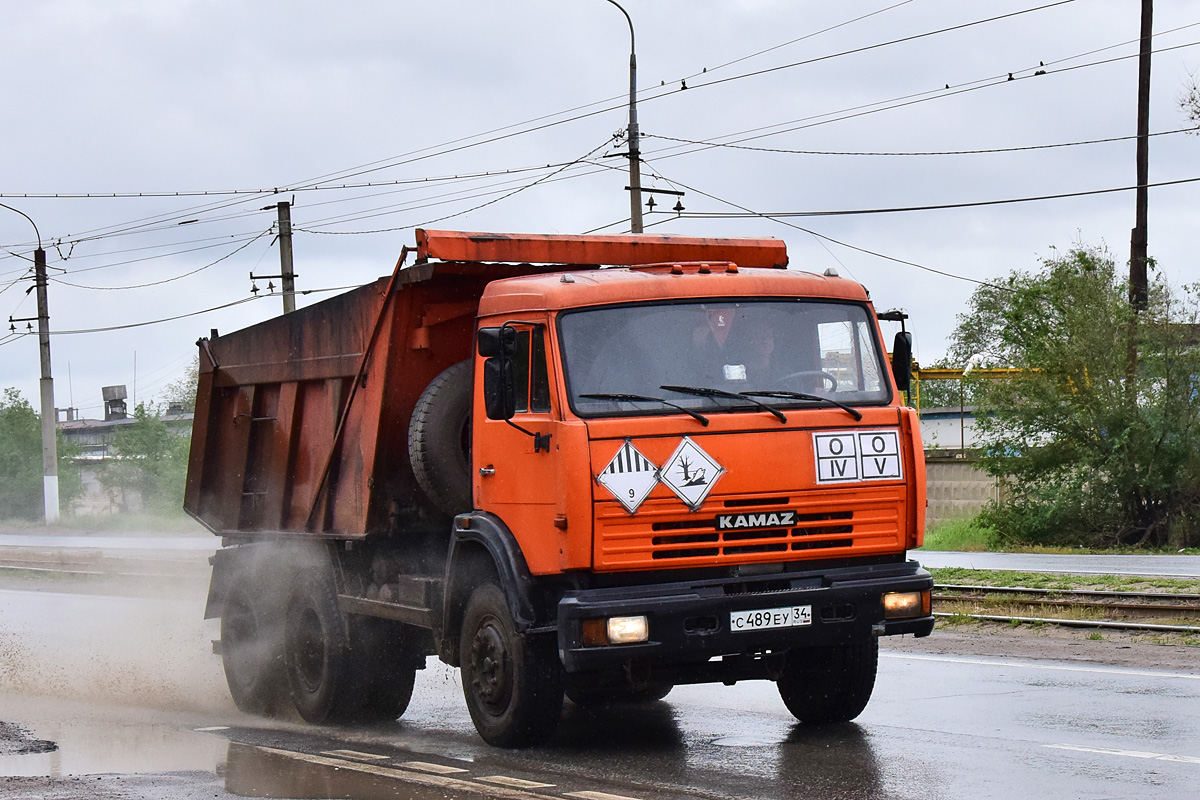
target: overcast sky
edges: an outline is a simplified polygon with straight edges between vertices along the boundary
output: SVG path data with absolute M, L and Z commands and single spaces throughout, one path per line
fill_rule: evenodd
M 49 296 L 56 405 L 102 416 L 101 386 L 125 383 L 137 401 L 152 400 L 185 370 L 199 335 L 232 331 L 281 312 L 278 296 L 231 305 L 251 296 L 248 273 L 279 274 L 274 203 L 294 198 L 295 266 L 301 306 L 328 296 L 316 290 L 360 284 L 388 273 L 416 227 L 479 231 L 572 233 L 628 231 L 627 165 L 613 136 L 627 125 L 629 29 L 619 10 L 605 0 L 442 0 L 370 1 L 0 0 L 2 99 L 0 200 L 35 220 L 51 266 Z M 1119 265 L 1127 262 L 1134 207 L 1133 191 L 967 208 L 771 219 L 751 215 L 935 206 L 1107 190 L 1135 184 L 1138 0 L 962 2 L 958 0 L 624 0 L 635 25 L 645 184 L 685 192 L 681 217 L 665 194 L 646 230 L 694 235 L 773 236 L 787 241 L 792 268 L 820 272 L 831 266 L 866 285 L 879 309 L 907 309 L 920 362 L 938 359 L 976 284 L 868 254 L 862 249 L 976 281 L 996 278 L 1078 243 L 1108 246 Z M 1151 141 L 1151 183 L 1200 178 L 1200 137 L 1174 132 L 1189 125 L 1177 102 L 1200 65 L 1200 0 L 1172 0 L 1155 8 Z M 1196 212 L 1199 182 L 1150 189 L 1149 251 L 1175 286 L 1200 281 Z M 37 240 L 27 219 L 0 207 L 0 319 L 36 316 L 28 263 Z M 14 386 L 37 407 L 37 336 L 0 337 L 0 388 Z M 181 319 L 112 331 L 70 333 L 172 318 Z M 1105 139 L 1120 141 L 1012 151 Z M 161 196 L 207 190 L 212 196 Z

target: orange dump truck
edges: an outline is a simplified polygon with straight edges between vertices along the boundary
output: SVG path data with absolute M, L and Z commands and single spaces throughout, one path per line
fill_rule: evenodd
M 460 669 L 466 702 L 480 736 L 499 747 L 531 744 L 552 734 L 566 697 L 577 703 L 658 701 L 677 684 L 773 680 L 787 708 L 802 722 L 846 721 L 861 713 L 873 689 L 880 635 L 931 633 L 930 576 L 905 554 L 921 543 L 924 519 L 924 463 L 916 413 L 901 402 L 909 361 L 906 334 L 899 333 L 893 372 L 867 292 L 851 280 L 787 269 L 786 246 L 777 240 L 628 236 L 513 235 L 418 231 L 414 262 L 369 285 L 235 333 L 200 340 L 200 375 L 185 507 L 223 541 L 214 559 L 207 615 L 221 618 L 220 650 L 233 699 L 245 710 L 272 714 L 290 707 L 311 722 L 397 718 L 409 704 L 416 672 L 431 654 Z

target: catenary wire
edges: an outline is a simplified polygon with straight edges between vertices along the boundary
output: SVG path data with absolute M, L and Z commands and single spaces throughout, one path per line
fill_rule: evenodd
M 397 156 L 379 160 L 355 167 L 327 174 L 289 186 L 275 188 L 269 191 L 265 189 L 258 193 L 250 193 L 257 197 L 265 197 L 270 195 L 302 190 L 308 187 L 327 182 L 340 176 L 344 178 L 397 166 L 437 155 L 443 155 L 461 150 L 467 146 L 472 147 L 490 143 L 512 136 L 521 135 L 543 129 L 550 126 L 543 125 L 511 133 L 501 137 L 495 137 L 463 146 L 442 150 L 436 153 L 421 155 L 417 158 L 410 158 L 410 156 L 418 155 L 447 145 L 458 144 L 483 136 L 521 126 L 533 122 L 537 122 L 577 110 L 608 102 L 608 100 L 602 100 L 576 107 L 564 112 L 560 112 L 535 118 L 524 123 L 515 123 L 511 125 L 493 129 L 487 132 L 453 140 L 442 145 L 434 145 Z M 937 34 L 1007 18 L 1073 2 L 1075 0 L 1058 0 L 1060 1 L 1032 8 L 962 24 L 962 25 L 941 29 L 887 42 L 879 43 L 865 47 L 824 56 L 818 60 L 823 60 L 864 51 Z M 762 70 L 700 84 L 692 88 L 698 88 L 722 82 L 748 77 L 768 71 L 773 71 L 789 68 L 812 62 L 809 60 L 775 67 L 768 70 Z M 169 214 L 157 215 L 147 219 L 160 221 L 164 218 L 175 218 L 200 211 L 211 210 L 213 203 L 184 211 L 174 215 Z M 558 121 L 554 125 L 562 124 L 624 107 L 620 106 L 607 107 L 585 115 L 579 115 Z M 869 14 L 832 27 L 818 33 L 824 32 L 873 15 Z M 811 34 L 810 36 L 788 42 L 781 46 L 792 43 L 817 34 Z M 104 231 L 118 226 L 114 225 L 107 228 L 96 229 L 96 231 Z M 646 98 L 646 100 L 651 100 L 663 95 L 659 94 Z M 94 236 L 86 237 L 82 235 L 76 235 L 84 239 L 97 238 Z M 885 11 L 903 4 L 903 3 L 881 10 Z M 739 59 L 728 63 L 732 64 L 745 59 Z M 757 53 L 744 58 L 754 57 Z M 186 193 L 180 193 L 181 197 Z M 223 206 L 217 204 L 218 208 Z M 129 225 L 134 223 L 125 223 Z
M 1136 140 L 1138 135 L 1131 135 L 1069 142 L 994 148 L 941 151 L 835 151 L 756 147 L 705 140 L 695 140 L 647 133 L 643 138 L 652 138 L 694 145 L 710 145 L 715 147 L 773 153 L 824 156 L 870 156 L 897 157 L 920 156 L 948 156 L 1007 153 L 1082 146 Z M 1195 133 L 1198 129 L 1197 125 L 1192 127 L 1151 133 L 1147 135 L 1153 137 L 1185 133 Z
M 757 212 L 749 208 L 688 185 L 679 181 L 673 181 L 678 185 L 723 204 L 731 206 L 745 212 L 745 216 L 768 219 L 840 246 L 897 263 L 914 267 L 938 275 L 997 289 L 1006 288 L 993 283 L 948 272 L 914 262 L 901 259 L 847 243 L 776 217 L 772 214 Z
M 205 270 L 232 257 L 271 232 L 267 230 L 241 244 L 228 253 L 202 266 L 172 277 L 147 283 L 123 286 L 89 286 L 72 283 L 59 278 L 51 278 L 54 282 L 75 288 L 94 290 L 122 290 L 146 288 L 161 285 L 185 278 Z
M 948 90 L 929 90 L 883 101 L 878 101 L 831 112 L 822 113 L 784 123 L 778 123 L 714 138 L 744 137 L 730 143 L 713 142 L 685 149 L 683 145 L 676 145 L 645 154 L 662 158 L 674 158 L 732 144 L 774 136 L 887 111 L 1003 85 L 1040 76 L 1034 75 L 1023 75 L 1011 79 L 1001 76 L 973 81 Z M 1053 70 L 1050 74 L 1106 64 L 1138 57 L 1137 53 L 1129 55 Z M 1199 45 L 1198 41 L 1159 50 L 1155 52 L 1164 52 Z M 768 130 L 782 125 L 794 126 L 778 130 Z

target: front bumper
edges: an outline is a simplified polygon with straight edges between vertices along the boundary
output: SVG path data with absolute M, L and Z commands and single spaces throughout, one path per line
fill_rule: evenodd
M 774 656 L 791 649 L 826 646 L 850 641 L 861 637 L 904 634 L 927 636 L 934 626 L 933 616 L 884 621 L 880 598 L 886 592 L 931 591 L 933 578 L 914 561 L 900 563 L 687 582 L 573 591 L 564 596 L 558 604 L 557 623 L 560 656 L 567 673 L 604 672 L 635 667 L 670 676 L 673 666 L 698 674 L 707 672 L 700 668 L 722 656 L 732 661 Z M 582 621 L 589 618 L 646 615 L 649 623 L 649 642 L 635 644 L 591 646 L 582 645 Z M 730 614 L 737 611 L 812 606 L 811 625 L 744 631 L 730 630 Z

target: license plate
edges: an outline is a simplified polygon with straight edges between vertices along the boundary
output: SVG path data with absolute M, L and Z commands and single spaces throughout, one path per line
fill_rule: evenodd
M 806 626 L 811 625 L 812 619 L 811 605 L 761 609 L 730 612 L 730 628 L 733 632 L 779 628 Z

